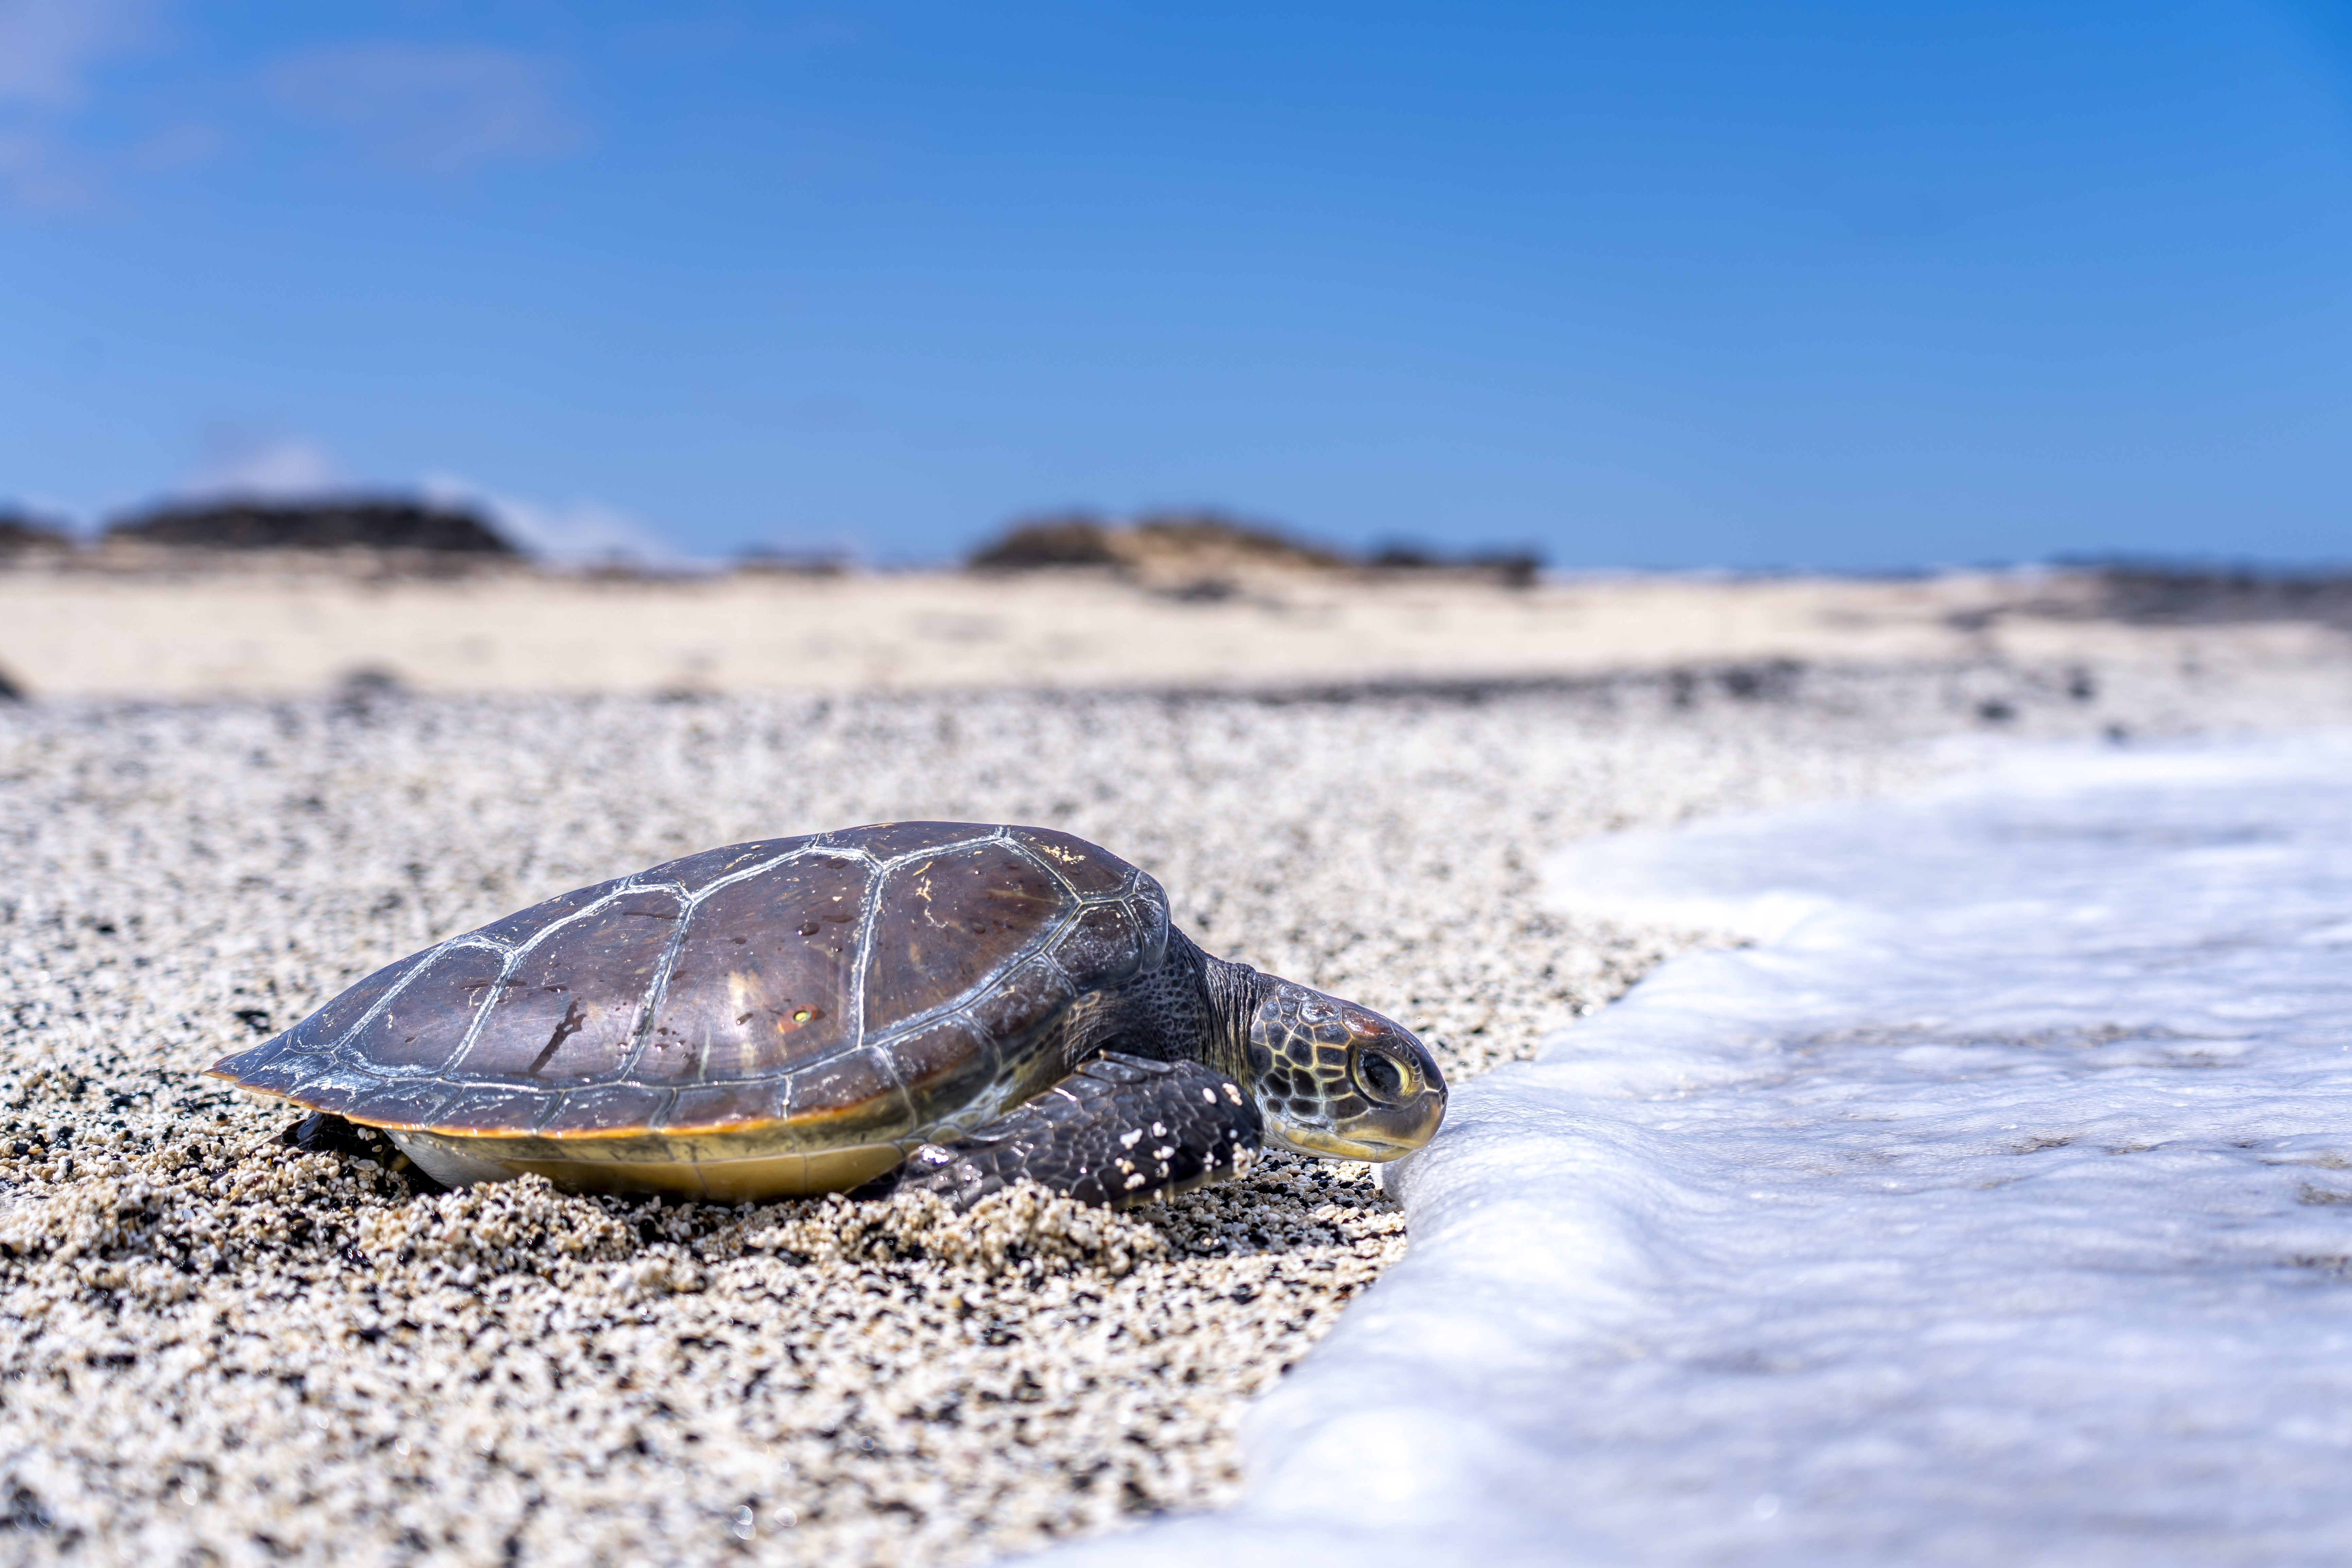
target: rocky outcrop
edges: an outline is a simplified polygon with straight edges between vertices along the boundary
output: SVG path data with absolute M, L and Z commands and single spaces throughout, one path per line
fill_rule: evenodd
M 468 508 L 403 498 L 361 495 L 290 501 L 240 498 L 169 504 L 116 521 L 106 531 L 107 543 L 240 551 L 327 550 L 397 551 L 486 557 L 515 557 L 520 552 L 480 514 Z
M 1044 516 L 1017 522 L 967 557 L 971 569 L 1000 572 L 1057 568 L 1101 568 L 1192 598 L 1220 598 L 1242 583 L 1266 576 L 1340 574 L 1387 575 L 1434 573 L 1491 577 L 1517 587 L 1532 584 L 1540 560 L 1529 552 L 1452 553 L 1394 544 L 1365 557 L 1291 536 L 1276 529 L 1213 512 L 1150 513 L 1124 523 L 1084 511 Z
M 0 558 L 9 558 L 45 552 L 64 552 L 72 550 L 72 540 L 65 531 L 25 513 L 10 510 L 0 510 Z

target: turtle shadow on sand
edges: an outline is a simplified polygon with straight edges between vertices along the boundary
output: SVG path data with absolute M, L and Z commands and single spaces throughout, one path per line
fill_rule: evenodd
M 1192 1257 L 1280 1256 L 1344 1244 L 1346 1219 L 1396 1214 L 1395 1205 L 1371 1184 L 1369 1167 L 1271 1152 L 1229 1181 L 1114 1214 L 1024 1182 L 961 1206 L 919 1188 L 861 1197 L 828 1194 L 776 1203 L 728 1205 L 677 1199 L 565 1195 L 534 1181 L 528 1189 L 538 1200 L 604 1215 L 635 1236 L 636 1250 L 617 1234 L 599 1237 L 591 1250 L 613 1262 L 656 1244 L 695 1245 L 703 1254 L 761 1250 L 804 1262 L 940 1260 L 987 1268 L 1101 1268 L 1123 1276 L 1138 1262 Z M 403 1188 L 413 1201 L 449 1196 L 451 1202 L 418 1208 L 452 1218 L 499 1205 L 498 1187 L 451 1189 L 409 1161 L 378 1131 L 316 1112 L 282 1129 L 277 1142 L 301 1153 L 328 1155 L 366 1173 L 391 1196 Z M 440 1226 L 436 1254 L 469 1251 L 453 1227 Z

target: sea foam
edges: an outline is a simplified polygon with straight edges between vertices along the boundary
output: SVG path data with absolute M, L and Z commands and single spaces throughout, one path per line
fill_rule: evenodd
M 1072 1560 L 1136 1563 L 2214 1563 L 2337 1561 L 2352 1537 L 2352 736 L 2332 734 L 2158 749 L 2012 750 L 1912 798 L 1822 805 L 1586 842 L 1549 868 L 1563 907 L 1746 934 L 1754 944 L 1676 958 L 1605 1013 L 1548 1039 L 1539 1058 L 1461 1086 L 1440 1139 L 1391 1173 L 1411 1224 L 1412 1251 L 1247 1420 L 1248 1497 L 1237 1509 L 1078 1548 Z

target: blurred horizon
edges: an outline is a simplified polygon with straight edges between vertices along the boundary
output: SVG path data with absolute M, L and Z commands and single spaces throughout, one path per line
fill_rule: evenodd
M 541 552 L 709 560 L 760 545 L 890 563 L 950 558 L 1024 515 L 1217 510 L 1340 545 L 1539 550 L 1557 570 L 1895 571 L 2120 556 L 2301 563 L 2352 559 L 2352 11 L 2342 0 L 1740 5 L 1196 7 L 1171 14 L 1053 4 L 629 6 L 544 0 L 361 0 L 326 11 L 268 0 L 0 0 L 0 501 L 89 526 L 173 497 L 390 489 L 477 505 Z

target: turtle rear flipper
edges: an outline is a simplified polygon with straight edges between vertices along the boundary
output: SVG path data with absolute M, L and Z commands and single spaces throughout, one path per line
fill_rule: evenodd
M 348 1158 L 374 1160 L 403 1178 L 414 1195 L 429 1195 L 447 1191 L 449 1187 L 411 1159 L 398 1144 L 397 1137 L 324 1111 L 315 1111 L 280 1131 L 279 1142 L 306 1153 L 331 1153 Z
M 873 1198 L 908 1189 L 936 1192 L 960 1209 L 1024 1177 L 1079 1200 L 1118 1209 L 1157 1201 L 1229 1177 L 1246 1168 L 1261 1143 L 1261 1121 L 1255 1101 L 1226 1076 L 1194 1061 L 1166 1062 L 1107 1052 L 1086 1063 L 1053 1088 L 961 1139 L 946 1144 L 925 1144 L 898 1167 L 853 1194 Z

